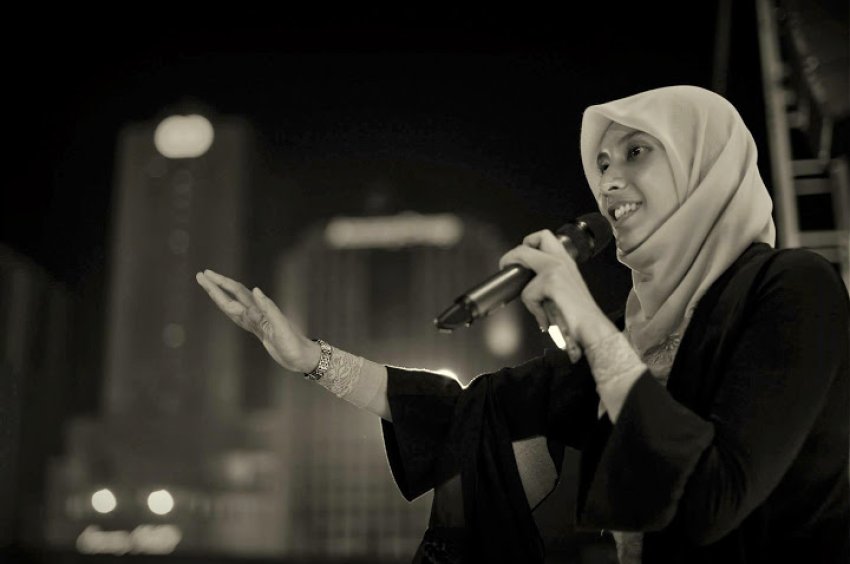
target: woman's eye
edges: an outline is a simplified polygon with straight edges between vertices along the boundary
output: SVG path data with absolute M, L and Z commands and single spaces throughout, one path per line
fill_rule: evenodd
M 634 159 L 644 151 L 644 147 L 640 146 L 632 146 L 628 151 L 628 156 L 630 159 Z
M 609 165 L 608 163 L 599 163 L 598 166 L 600 173 L 604 173 L 607 169 Z

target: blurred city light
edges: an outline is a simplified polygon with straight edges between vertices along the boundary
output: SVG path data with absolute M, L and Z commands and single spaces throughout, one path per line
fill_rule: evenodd
M 168 158 L 176 159 L 181 158 L 196 158 L 207 152 L 213 142 L 214 136 L 214 129 L 209 120 L 201 115 L 193 114 L 191 115 L 173 115 L 162 120 L 156 128 L 154 135 L 154 144 L 158 152 Z
M 162 335 L 163 341 L 168 348 L 173 348 L 175 349 L 181 347 L 185 342 L 185 330 L 181 324 L 173 323 L 169 323 L 164 327 Z
M 113 493 L 108 489 L 104 488 L 94 493 L 91 498 L 91 502 L 92 506 L 97 512 L 105 514 L 114 510 L 117 505 L 117 501 Z
M 503 312 L 488 319 L 484 327 L 484 336 L 485 342 L 489 350 L 498 357 L 507 357 L 517 352 L 521 344 L 521 333 L 520 328 L 514 315 L 507 315 L 508 312 Z
M 147 501 L 149 509 L 154 513 L 160 515 L 168 514 L 174 508 L 174 500 L 170 493 L 166 490 L 163 489 L 152 492 L 148 497 Z
M 397 248 L 416 245 L 428 245 L 440 247 L 452 247 L 463 237 L 463 221 L 454 214 L 442 214 L 424 215 L 413 212 L 406 212 L 392 216 L 368 217 L 345 217 L 332 219 L 328 224 L 325 231 L 325 239 L 330 247 L 339 249 L 350 248 Z
M 103 554 L 119 556 L 127 554 L 171 554 L 182 540 L 183 534 L 179 527 L 172 525 L 139 525 L 131 531 L 125 530 L 102 530 L 98 525 L 90 525 L 81 532 L 76 541 L 76 547 L 79 552 L 85 554 Z

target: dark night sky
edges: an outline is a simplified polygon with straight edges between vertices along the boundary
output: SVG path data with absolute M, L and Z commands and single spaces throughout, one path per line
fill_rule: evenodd
M 296 21 L 271 14 L 238 12 L 227 18 L 192 23 L 187 14 L 112 18 L 76 25 L 58 21 L 39 30 L 42 45 L 13 53 L 6 81 L 14 95 L 7 105 L 14 147 L 4 194 L 2 239 L 72 286 L 79 283 L 94 252 L 105 244 L 115 138 L 123 122 L 155 118 L 165 107 L 187 96 L 203 101 L 223 114 L 243 114 L 256 126 L 267 150 L 328 152 L 351 157 L 385 154 L 389 146 L 432 159 L 502 168 L 534 201 L 574 183 L 583 191 L 577 157 L 577 131 L 582 107 L 664 84 L 689 83 L 710 87 L 716 12 L 715 2 L 687 4 L 689 26 L 674 24 L 678 14 L 655 8 L 606 9 L 590 17 L 544 14 L 511 22 L 511 14 L 480 15 L 458 12 L 438 24 L 422 14 L 360 15 L 353 21 L 310 26 L 307 15 Z M 734 29 L 730 97 L 760 121 L 760 104 L 746 88 L 759 83 L 755 58 L 755 29 L 747 10 L 737 10 Z M 259 23 L 286 20 L 287 26 Z
M 105 284 L 114 144 L 120 127 L 126 122 L 152 119 L 187 96 L 203 102 L 221 113 L 245 116 L 256 127 L 267 174 L 274 178 L 281 160 L 321 156 L 375 161 L 404 158 L 488 172 L 512 188 L 502 201 L 507 232 L 517 237 L 538 226 L 556 227 L 563 221 L 563 210 L 582 210 L 591 203 L 578 162 L 578 128 L 583 107 L 654 87 L 685 82 L 711 88 L 717 2 L 683 3 L 673 12 L 642 3 L 592 5 L 573 15 L 452 12 L 432 16 L 414 11 L 390 14 L 335 14 L 335 23 L 302 15 L 242 11 L 194 22 L 187 14 L 139 14 L 52 15 L 51 23 L 39 22 L 27 48 L 7 50 L 7 121 L 14 147 L 8 157 L 3 193 L 0 240 L 38 263 L 67 288 L 82 309 L 102 309 Z M 728 96 L 738 107 L 765 152 L 755 21 L 748 2 L 734 4 Z M 403 194 L 405 206 L 427 208 L 431 194 Z M 89 345 L 98 343 L 97 315 L 83 312 L 80 318 L 93 323 Z M 523 201 L 523 218 L 513 218 L 513 201 Z

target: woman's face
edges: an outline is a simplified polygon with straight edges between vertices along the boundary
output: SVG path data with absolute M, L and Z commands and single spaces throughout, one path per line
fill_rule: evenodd
M 618 247 L 622 252 L 629 252 L 639 245 L 674 212 L 678 205 L 672 170 L 663 145 L 654 137 L 644 132 L 613 122 L 603 136 L 599 146 L 596 164 L 601 175 L 599 183 L 595 188 L 598 206 L 611 223 Z

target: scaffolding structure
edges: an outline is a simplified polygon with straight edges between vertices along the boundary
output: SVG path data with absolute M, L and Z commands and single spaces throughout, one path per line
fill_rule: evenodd
M 830 12 L 826 4 L 770 0 L 756 0 L 760 53 L 778 240 L 779 247 L 805 247 L 817 252 L 836 265 L 850 292 L 850 177 L 848 166 L 847 122 L 850 118 L 849 72 L 847 23 Z M 819 214 L 803 213 L 814 208 Z

